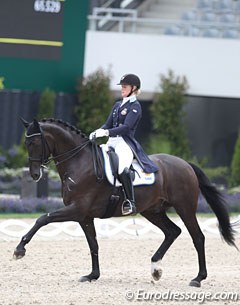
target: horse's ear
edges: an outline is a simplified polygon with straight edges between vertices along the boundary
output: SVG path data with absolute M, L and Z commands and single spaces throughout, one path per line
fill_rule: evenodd
M 40 126 L 38 121 L 35 117 L 33 121 L 33 125 L 36 129 L 36 130 L 40 131 Z
M 30 124 L 30 123 L 25 120 L 21 117 L 20 118 L 20 119 L 23 124 L 25 128 L 28 128 Z

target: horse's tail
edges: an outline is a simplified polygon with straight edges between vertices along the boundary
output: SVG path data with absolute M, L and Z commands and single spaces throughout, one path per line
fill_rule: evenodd
M 195 165 L 191 163 L 189 163 L 190 165 L 193 169 L 198 179 L 200 189 L 202 194 L 205 198 L 207 202 L 215 214 L 218 220 L 219 224 L 219 230 L 223 238 L 228 244 L 236 247 L 237 248 L 234 241 L 235 240 L 234 235 L 234 231 L 230 222 L 229 216 L 224 198 L 220 191 L 214 186 L 213 186 L 208 178 L 205 174 L 200 168 Z

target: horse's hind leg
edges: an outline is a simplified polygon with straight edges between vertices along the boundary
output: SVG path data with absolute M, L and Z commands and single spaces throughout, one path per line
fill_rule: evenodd
M 151 270 L 152 276 L 154 280 L 159 280 L 161 277 L 162 273 L 162 269 L 159 263 L 160 263 L 163 257 L 176 238 L 180 235 L 181 231 L 181 229 L 169 219 L 165 212 L 159 213 L 158 214 L 146 211 L 142 213 L 141 214 L 152 223 L 162 230 L 165 236 L 164 240 L 160 246 L 151 259 Z
M 188 230 L 188 231 L 192 238 L 193 242 L 194 245 L 198 255 L 199 271 L 197 277 L 192 280 L 191 281 L 189 285 L 192 286 L 196 287 L 200 287 L 201 285 L 201 281 L 205 279 L 206 279 L 207 275 L 206 265 L 205 254 L 205 237 L 201 230 L 197 221 L 197 219 L 195 213 L 191 214 L 189 213 L 190 209 L 186 215 L 184 212 L 177 211 L 177 212 L 181 218 L 185 225 Z

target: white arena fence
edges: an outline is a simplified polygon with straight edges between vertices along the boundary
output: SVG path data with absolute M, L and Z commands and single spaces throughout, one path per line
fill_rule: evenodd
M 162 234 L 160 229 L 141 217 L 128 217 L 126 218 L 99 219 L 95 219 L 95 225 L 98 238 L 99 237 L 106 238 L 120 235 L 121 237 L 132 236 L 143 236 L 147 234 L 151 234 L 151 236 Z M 65 236 L 65 238 L 76 238 L 83 237 L 84 233 L 78 223 L 74 222 L 66 222 L 62 223 L 51 223 L 41 229 L 35 234 L 42 239 L 61 238 Z M 36 221 L 32 219 L 26 220 L 8 219 L 0 221 L 0 240 L 8 240 L 20 238 L 27 233 Z M 219 235 L 218 224 L 216 218 L 200 218 L 198 221 L 201 228 L 204 233 L 209 233 L 215 235 Z M 240 215 L 231 219 L 232 224 L 238 222 L 238 224 L 233 228 L 240 234 Z M 188 232 L 182 221 L 176 218 L 172 220 L 181 228 L 183 233 Z

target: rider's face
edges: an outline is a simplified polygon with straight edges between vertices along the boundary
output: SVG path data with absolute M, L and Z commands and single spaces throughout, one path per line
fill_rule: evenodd
M 121 84 L 121 94 L 123 98 L 126 97 L 131 93 L 132 87 L 131 85 L 127 85 L 123 84 L 122 86 Z

